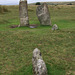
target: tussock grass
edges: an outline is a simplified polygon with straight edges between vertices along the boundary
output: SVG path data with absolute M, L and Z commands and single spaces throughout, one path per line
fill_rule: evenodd
M 4 6 L 0 5 L 0 13 L 9 12 L 9 10 L 5 7 L 7 6 Z

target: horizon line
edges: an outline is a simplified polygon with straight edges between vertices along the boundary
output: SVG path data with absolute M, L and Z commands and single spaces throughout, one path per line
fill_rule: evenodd
M 1 4 L 0 5 L 19 5 L 19 1 L 18 3 L 13 3 Z M 51 2 L 75 2 L 75 1 L 47 1 L 46 2 Z M 37 3 L 35 2 L 29 2 L 31 3 L 27 2 L 28 4 L 35 3 Z M 42 3 L 43 2 L 45 2 L 45 1 L 36 1 L 39 2 L 41 2 Z

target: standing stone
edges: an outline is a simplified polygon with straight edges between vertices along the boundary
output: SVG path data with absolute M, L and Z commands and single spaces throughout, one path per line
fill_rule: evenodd
M 46 3 L 43 3 L 43 4 L 37 7 L 36 12 L 37 16 L 39 20 L 42 25 L 51 25 L 51 22 L 50 15 L 48 7 Z
M 55 23 L 52 28 L 52 30 L 58 30 L 58 27 Z
M 33 66 L 33 75 L 47 75 L 47 69 L 45 63 L 42 58 L 40 50 L 36 48 L 33 52 L 33 56 L 32 60 Z
M 28 12 L 27 0 L 20 0 L 19 5 L 20 18 L 20 26 L 29 26 L 29 23 Z

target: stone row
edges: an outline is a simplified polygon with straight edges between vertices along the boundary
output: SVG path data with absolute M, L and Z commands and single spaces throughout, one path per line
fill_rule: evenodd
M 41 4 L 43 5 L 38 6 L 36 10 L 36 14 L 41 25 L 50 25 L 51 27 L 51 22 L 50 15 L 48 7 L 46 3 Z M 28 13 L 28 9 L 27 0 L 20 0 L 19 5 L 20 19 L 20 26 L 29 26 L 29 20 Z

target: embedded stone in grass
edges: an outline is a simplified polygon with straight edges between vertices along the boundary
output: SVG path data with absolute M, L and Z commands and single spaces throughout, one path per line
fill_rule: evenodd
M 52 28 L 52 30 L 58 30 L 58 27 L 55 23 Z
M 42 58 L 40 50 L 37 48 L 35 50 L 34 48 L 32 61 L 33 67 L 33 75 L 47 75 L 47 69 L 45 63 Z
M 27 0 L 20 0 L 19 6 L 20 18 L 20 26 L 29 26 L 29 22 L 28 11 Z
M 48 7 L 46 3 L 43 3 L 43 4 L 37 7 L 36 12 L 38 18 L 42 26 L 43 25 L 51 25 L 51 22 L 50 15 Z
M 37 25 L 31 25 L 28 27 L 33 28 L 37 28 Z

